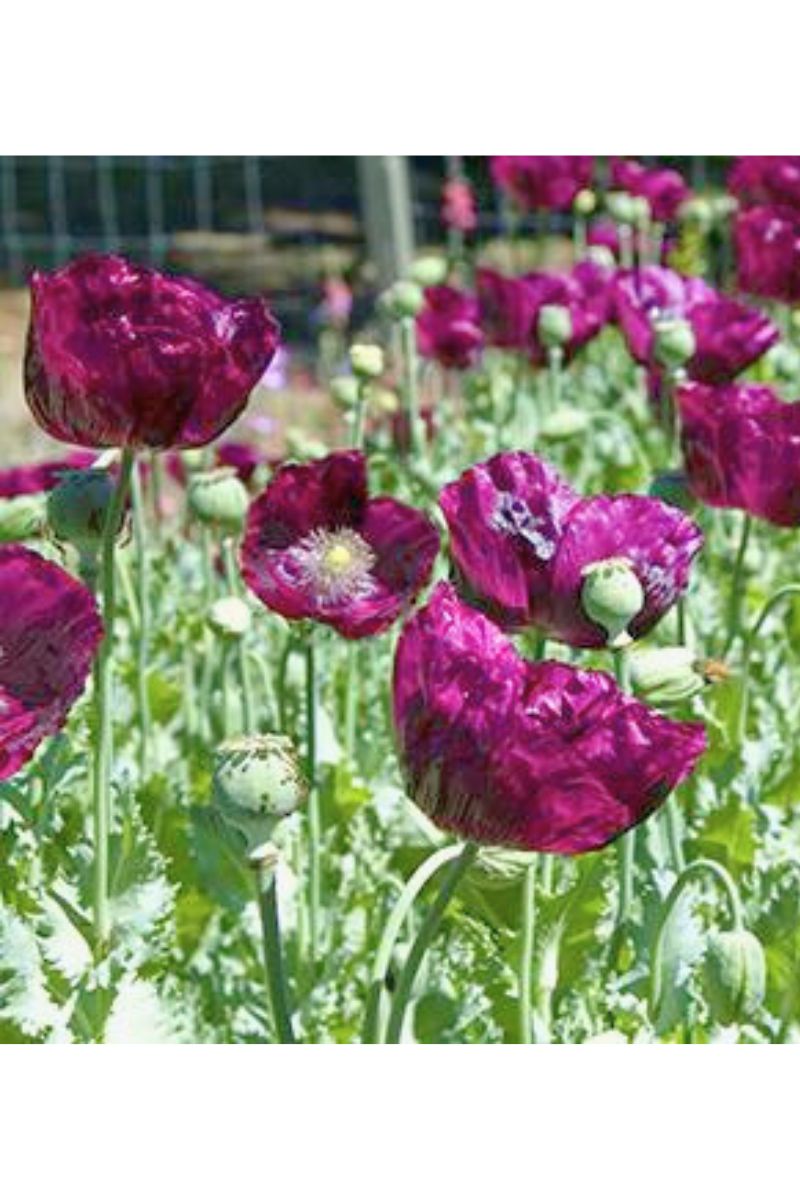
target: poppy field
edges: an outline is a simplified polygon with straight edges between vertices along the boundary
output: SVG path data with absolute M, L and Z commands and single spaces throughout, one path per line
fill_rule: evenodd
M 281 450 L 228 431 L 286 350 L 268 295 L 225 297 L 206 283 L 99 251 L 31 275 L 28 341 L 19 367 L 30 416 L 59 449 L 46 461 L 0 465 L 0 1041 L 47 1043 L 788 1043 L 800 1033 L 800 570 L 800 157 L 736 158 L 722 187 L 694 192 L 678 169 L 615 158 L 500 156 L 487 164 L 504 224 L 494 239 L 481 236 L 478 194 L 456 159 L 441 190 L 441 247 L 419 255 L 355 322 L 352 291 L 340 277 L 325 283 L 316 381 L 339 416 L 340 438 L 309 427 Z

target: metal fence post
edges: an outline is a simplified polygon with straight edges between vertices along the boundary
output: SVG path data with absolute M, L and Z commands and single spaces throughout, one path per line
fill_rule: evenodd
M 383 288 L 405 274 L 413 257 L 414 239 L 408 160 L 405 156 L 364 156 L 358 158 L 358 164 L 361 206 L 365 226 L 368 254 L 377 271 L 378 283 Z

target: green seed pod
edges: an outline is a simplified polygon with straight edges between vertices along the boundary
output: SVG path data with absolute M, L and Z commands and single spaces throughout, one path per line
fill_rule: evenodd
M 634 196 L 630 198 L 631 202 L 631 208 L 633 219 L 632 223 L 639 229 L 646 229 L 650 222 L 652 214 L 650 204 L 646 197 L 642 196 Z
M 347 411 L 355 407 L 359 401 L 360 385 L 358 380 L 351 375 L 333 377 L 330 384 L 331 397 L 336 405 L 340 410 Z
M 250 609 L 245 601 L 236 596 L 229 596 L 218 599 L 211 605 L 208 615 L 208 624 L 215 633 L 224 639 L 238 640 L 246 634 L 250 627 L 251 621 Z
M 687 321 L 680 319 L 663 319 L 655 321 L 653 326 L 654 336 L 653 348 L 656 361 L 667 370 L 673 370 L 683 367 L 693 356 L 696 350 L 696 340 L 691 326 Z
M 573 202 L 573 210 L 577 215 L 585 217 L 590 215 L 596 210 L 597 200 L 595 193 L 589 189 L 581 189 L 577 194 Z
M 782 342 L 772 347 L 765 356 L 764 362 L 780 381 L 790 383 L 796 380 L 800 372 L 800 351 L 792 345 Z
M 362 379 L 372 379 L 380 377 L 384 370 L 384 352 L 380 346 L 372 344 L 356 344 L 350 347 L 349 355 L 352 368 L 355 375 Z
M 645 596 L 642 585 L 629 562 L 623 558 L 611 558 L 588 565 L 584 570 L 581 602 L 587 617 L 606 631 L 610 648 L 620 648 L 632 642 L 627 628 L 644 606 Z
M 631 651 L 629 658 L 632 685 L 635 692 L 649 703 L 661 707 L 679 704 L 697 694 L 706 686 L 709 681 L 703 670 L 703 663 L 698 661 L 694 652 L 686 647 L 640 647 Z
M 92 557 L 98 550 L 101 544 L 106 516 L 113 499 L 115 488 L 114 481 L 106 471 L 91 468 L 86 470 L 66 472 L 59 483 L 49 494 L 47 501 L 47 512 L 49 525 L 54 537 L 61 542 L 73 545 L 85 556 Z M 124 518 L 120 514 L 120 527 Z
M 288 738 L 269 734 L 236 738 L 225 743 L 216 751 L 213 791 L 214 806 L 225 822 L 244 836 L 250 851 L 268 840 L 279 821 L 294 812 L 305 803 L 308 792 L 307 784 L 301 773 L 295 749 Z
M 606 209 L 610 216 L 620 224 L 633 225 L 636 220 L 637 207 L 633 197 L 625 192 L 609 192 L 605 198 Z
M 739 929 L 725 932 L 715 932 L 709 935 L 703 966 L 705 993 L 714 1020 L 725 1025 L 747 1021 L 755 1015 L 763 1002 L 766 988 L 766 968 L 764 952 L 759 940 L 747 930 Z
M 222 468 L 217 470 L 200 472 L 191 477 L 187 492 L 190 511 L 201 523 L 218 526 L 226 533 L 235 534 L 242 530 L 249 503 L 249 497 L 246 489 L 233 468 Z
M 572 335 L 572 321 L 569 309 L 561 305 L 547 304 L 540 309 L 537 327 L 539 339 L 546 348 L 551 349 L 564 347 L 569 341 Z
M 0 499 L 0 543 L 18 542 L 37 537 L 44 531 L 47 513 L 47 499 L 44 494 L 38 493 Z
M 697 501 L 689 489 L 687 475 L 681 470 L 666 470 L 657 474 L 653 479 L 648 490 L 649 495 L 666 503 L 690 513 L 697 509 Z
M 540 436 L 552 441 L 563 441 L 585 432 L 590 423 L 590 417 L 585 411 L 568 405 L 562 405 L 546 416 L 541 425 L 539 431 Z
M 679 217 L 682 222 L 692 225 L 704 232 L 710 229 L 714 221 L 714 210 L 709 200 L 704 197 L 693 197 L 682 204 L 679 213 Z
M 440 285 L 446 282 L 449 272 L 449 266 L 446 259 L 439 256 L 425 256 L 415 261 L 412 265 L 409 272 L 411 280 L 423 288 Z
M 381 298 L 381 305 L 388 314 L 397 319 L 416 317 L 424 305 L 424 295 L 421 286 L 412 280 L 397 282 L 385 291 Z

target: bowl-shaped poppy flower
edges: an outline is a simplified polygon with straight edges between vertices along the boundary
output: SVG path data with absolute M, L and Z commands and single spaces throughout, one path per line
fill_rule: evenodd
M 465 370 L 475 365 L 485 342 L 479 324 L 478 303 L 475 296 L 446 285 L 427 287 L 424 292 L 425 304 L 416 319 L 417 342 L 420 353 L 425 357 L 435 360 L 448 369 Z
M 692 383 L 679 389 L 677 397 L 686 470 L 690 487 L 697 497 L 711 506 L 740 509 L 781 526 L 800 526 L 800 402 L 786 404 L 768 387 L 753 385 L 716 388 Z
M 649 266 L 637 271 L 619 272 L 614 287 L 614 300 L 617 317 L 632 356 L 643 365 L 654 368 L 654 322 L 660 318 L 680 318 L 689 322 L 694 334 L 696 349 L 686 368 L 691 378 L 708 383 L 727 383 L 758 359 L 779 340 L 780 332 L 775 324 L 763 313 L 717 291 L 701 279 L 685 277 L 668 268 Z
M 262 298 L 226 300 L 195 280 L 166 275 L 110 255 L 89 255 L 51 273 L 34 272 L 31 282 L 32 305 L 25 364 L 26 397 L 34 417 L 47 433 L 60 440 L 91 447 L 116 446 L 163 448 L 201 446 L 213 440 L 239 415 L 270 362 L 278 345 L 279 329 Z
M 592 156 L 495 156 L 490 159 L 490 169 L 494 185 L 508 196 L 518 208 L 524 211 L 533 210 L 569 211 L 579 191 L 591 187 L 594 164 Z
M 365 456 L 356 450 L 335 452 L 324 458 L 302 465 L 290 464 L 279 469 L 262 494 L 250 506 L 241 554 L 241 570 L 246 583 L 266 606 L 289 619 L 310 619 L 329 624 L 345 637 L 355 639 L 379 633 L 388 628 L 409 605 L 429 580 L 440 542 L 434 525 L 421 511 L 388 497 L 368 497 Z
M 581 598 L 588 568 L 608 560 L 623 560 L 635 573 L 643 591 L 643 605 L 627 629 L 635 639 L 648 632 L 688 587 L 691 562 L 703 543 L 702 533 L 692 520 L 678 509 L 648 496 L 628 495 L 581 497 L 545 462 L 526 452 L 504 452 L 465 471 L 457 480 L 443 487 L 439 500 L 449 528 L 451 553 L 465 593 L 508 630 L 536 626 L 550 637 L 577 647 L 598 647 L 607 644 L 607 633 L 586 615 Z
M 572 855 L 597 850 L 648 816 L 691 771 L 707 743 L 702 725 L 670 720 L 621 691 L 609 674 L 579 670 L 561 663 L 525 661 L 493 622 L 459 600 L 451 586 L 440 583 L 428 603 L 406 623 L 398 643 L 394 669 L 393 706 L 398 751 L 410 796 L 440 828 L 479 843 Z
M 691 196 L 691 190 L 678 171 L 667 168 L 650 169 L 635 161 L 616 158 L 611 161 L 611 187 L 648 200 L 653 219 L 659 222 L 668 222 L 674 220 L 681 206 Z
M 556 305 L 566 308 L 570 313 L 571 335 L 564 348 L 565 361 L 571 360 L 577 352 L 599 333 L 611 315 L 610 272 L 594 263 L 584 261 L 568 273 L 533 272 L 521 277 L 508 277 L 490 269 L 480 269 L 475 276 L 481 324 L 489 344 L 503 348 L 514 349 L 527 353 L 534 364 L 541 365 L 547 362 L 547 350 L 539 338 L 538 317 L 545 305 Z
M 734 227 L 734 243 L 736 252 L 738 285 L 741 289 L 754 295 L 794 304 L 800 301 L 800 213 L 786 207 L 771 207 L 761 206 L 738 213 Z
M 742 156 L 736 159 L 729 173 L 727 182 L 729 191 L 736 196 L 744 207 L 774 204 L 800 210 L 800 156 Z
M 32 495 L 50 491 L 57 486 L 65 472 L 86 469 L 95 461 L 96 455 L 90 452 L 78 451 L 61 459 L 36 463 L 0 470 L 0 498 L 6 499 L 24 495 Z
M 5 598 L 0 619 L 0 780 L 10 777 L 30 759 L 43 739 L 61 729 L 71 708 L 83 690 L 103 629 L 92 593 L 60 567 L 21 545 L 0 546 L 0 592 Z

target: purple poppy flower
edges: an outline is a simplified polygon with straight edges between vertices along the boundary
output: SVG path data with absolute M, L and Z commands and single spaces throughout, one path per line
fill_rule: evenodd
M 659 222 L 666 222 L 674 220 L 681 206 L 691 196 L 691 191 L 680 173 L 672 169 L 661 168 L 649 169 L 636 161 L 616 158 L 611 160 L 611 186 L 635 196 L 643 197 L 648 201 L 653 219 Z
M 410 796 L 440 828 L 480 843 L 572 855 L 597 850 L 648 816 L 692 770 L 707 744 L 701 724 L 672 721 L 622 692 L 608 674 L 579 670 L 557 662 L 526 662 L 494 624 L 459 600 L 451 586 L 439 584 L 429 603 L 406 623 L 398 643 L 394 669 L 393 706 L 398 749 Z
M 738 284 L 741 289 L 755 295 L 792 304 L 800 302 L 800 214 L 789 208 L 757 207 L 738 213 L 734 227 L 734 243 L 736 252 Z
M 267 455 L 251 443 L 230 440 L 220 442 L 216 448 L 215 459 L 218 466 L 223 467 L 230 467 L 234 469 L 242 482 L 249 483 L 258 468 L 264 466 L 275 465 L 276 460 Z
M 490 159 L 490 169 L 494 185 L 502 191 L 522 210 L 569 211 L 579 191 L 591 187 L 594 164 L 592 156 L 495 156 Z
M 644 592 L 644 606 L 628 627 L 632 637 L 641 637 L 651 629 L 687 588 L 691 563 L 703 541 L 699 528 L 681 511 L 650 497 L 635 495 L 579 497 L 549 464 L 526 452 L 506 452 L 470 468 L 442 490 L 439 501 L 449 527 L 451 552 L 465 592 L 508 630 L 536 626 L 550 637 L 581 648 L 606 645 L 607 633 L 587 617 L 580 599 L 586 573 L 591 564 L 621 558 L 635 572 Z
M 728 190 L 739 199 L 743 206 L 774 205 L 785 206 L 800 211 L 800 156 L 743 156 L 736 159 L 728 175 Z
M 678 390 L 677 399 L 681 422 L 682 443 L 689 485 L 697 497 L 713 507 L 737 508 L 781 526 L 799 526 L 800 519 L 800 403 L 785 404 L 770 388 L 756 385 L 712 387 L 691 382 Z
M 537 311 L 537 301 L 535 293 L 524 277 L 510 277 L 488 268 L 482 268 L 476 272 L 476 286 L 479 308 L 480 323 L 488 344 L 500 348 L 527 351 Z
M 780 333 L 776 325 L 762 313 L 716 291 L 702 279 L 684 277 L 667 268 L 648 266 L 637 271 L 619 272 L 614 288 L 614 298 L 617 317 L 632 356 L 643 365 L 654 368 L 654 321 L 658 318 L 681 318 L 691 323 L 697 350 L 686 366 L 690 377 L 708 383 L 727 383 L 754 362 L 779 340 Z
M 445 285 L 425 288 L 425 305 L 416 320 L 417 341 L 420 352 L 424 357 L 434 359 L 445 368 L 463 370 L 474 366 L 483 347 L 484 339 L 479 324 L 478 302 L 474 296 Z
M 204 445 L 218 436 L 240 413 L 276 351 L 279 329 L 262 299 L 226 300 L 195 280 L 169 276 L 110 255 L 89 255 L 49 274 L 35 271 L 31 280 L 32 307 L 25 366 L 26 399 L 37 421 L 52 437 L 85 446 L 188 447 Z
M 91 466 L 96 457 L 95 453 L 78 451 L 61 459 L 48 461 L 0 470 L 0 498 L 11 498 L 22 495 L 31 495 L 49 491 L 56 487 L 64 472 L 85 469 Z
M 535 365 L 547 363 L 547 350 L 538 339 L 538 318 L 544 305 L 559 305 L 569 310 L 571 321 L 571 336 L 564 349 L 565 361 L 571 360 L 579 350 L 601 331 L 611 314 L 610 289 L 611 273 L 596 264 L 586 262 L 578 265 L 568 274 L 534 272 L 518 278 L 508 277 L 488 269 L 478 270 L 476 281 L 482 327 L 490 345 L 527 351 Z
M 19 545 L 0 546 L 0 591 L 7 599 L 0 620 L 0 781 L 11 776 L 31 758 L 41 741 L 61 729 L 74 702 L 80 696 L 102 635 L 102 625 L 92 593 L 57 565 Z
M 346 638 L 356 639 L 382 632 L 407 608 L 429 579 L 440 543 L 434 525 L 421 511 L 388 497 L 368 497 L 365 455 L 353 450 L 337 452 L 308 464 L 283 466 L 250 508 L 241 553 L 242 574 L 249 588 L 271 609 L 290 619 L 311 619 L 331 625 Z
M 619 230 L 615 222 L 607 218 L 601 218 L 590 225 L 587 231 L 586 240 L 588 246 L 601 247 L 607 249 L 618 261 L 621 253 L 621 246 Z

